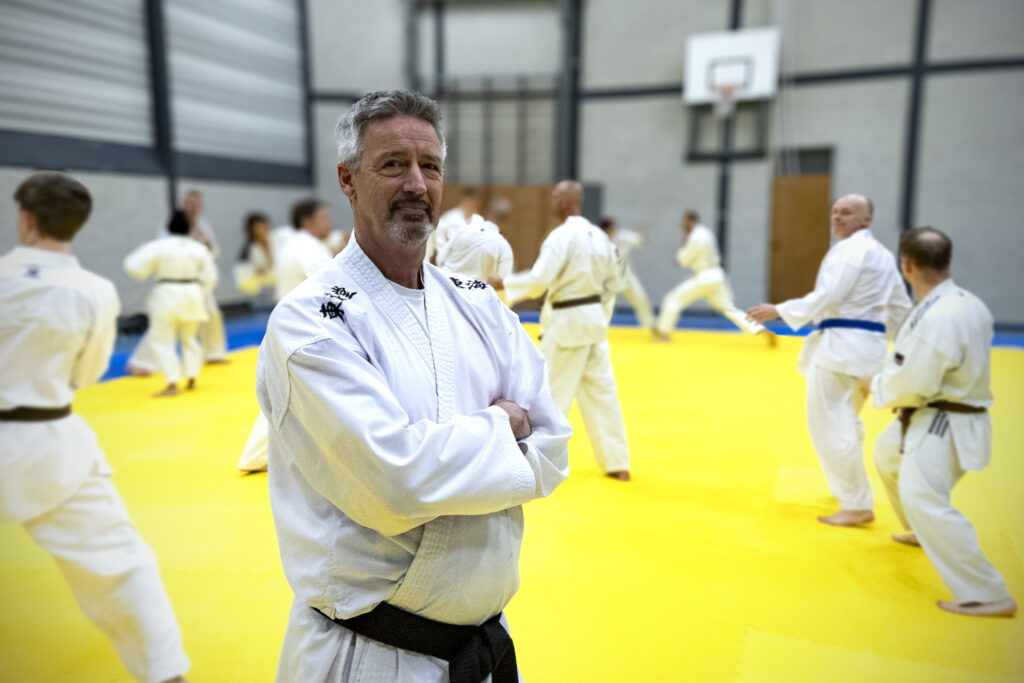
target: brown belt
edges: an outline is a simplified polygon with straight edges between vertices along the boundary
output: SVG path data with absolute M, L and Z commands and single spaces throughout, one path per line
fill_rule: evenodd
M 595 294 L 593 295 L 571 299 L 562 300 L 551 304 L 553 309 L 558 309 L 581 306 L 596 303 L 600 303 L 601 299 L 600 295 Z
M 32 422 L 51 421 L 60 419 L 71 414 L 71 406 L 68 405 L 57 408 L 17 407 L 0 411 L 0 422 L 15 421 Z
M 925 407 L 932 408 L 942 411 L 948 412 L 974 414 L 987 412 L 987 408 L 943 400 L 928 403 Z M 898 409 L 898 419 L 901 425 L 901 453 L 903 450 L 903 440 L 909 428 L 912 416 L 920 408 L 910 407 L 903 407 Z

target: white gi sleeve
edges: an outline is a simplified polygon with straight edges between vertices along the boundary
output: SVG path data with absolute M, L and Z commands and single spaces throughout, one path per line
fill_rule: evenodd
M 706 241 L 701 239 L 699 233 L 695 234 L 691 232 L 683 246 L 677 252 L 676 259 L 680 266 L 691 268 L 700 258 L 707 247 Z
M 134 250 L 125 257 L 124 264 L 125 271 L 134 278 L 140 280 L 144 280 L 153 274 L 156 266 L 156 261 L 153 244 L 153 241 L 142 245 Z
M 897 277 L 887 300 L 884 323 L 888 340 L 893 341 L 900 328 L 913 306 L 911 299 L 907 293 L 905 285 L 901 277 Z
M 546 238 L 541 247 L 540 253 L 531 270 L 511 275 L 505 282 L 505 291 L 509 306 L 520 300 L 541 296 L 558 277 L 566 261 L 567 244 L 560 231 L 556 229 Z
M 791 329 L 797 330 L 821 315 L 829 305 L 843 300 L 853 288 L 860 272 L 859 260 L 852 260 L 844 255 L 833 253 L 827 254 L 822 263 L 814 290 L 802 298 L 789 300 L 776 306 L 781 317 Z
M 218 279 L 218 271 L 213 257 L 208 251 L 204 253 L 202 268 L 198 278 L 204 290 L 213 290 L 216 286 Z
M 115 288 L 109 282 L 103 281 L 96 297 L 93 322 L 81 351 L 74 362 L 71 375 L 71 384 L 73 388 L 80 389 L 95 383 L 101 378 L 108 366 L 115 342 L 117 327 L 116 322 L 120 309 L 120 304 Z
M 497 276 L 503 280 L 507 279 L 513 272 L 514 264 L 514 256 L 510 245 L 505 241 L 500 245 L 498 260 L 496 266 Z
M 959 364 L 919 334 L 918 329 L 898 341 L 894 349 L 887 358 L 883 370 L 872 380 L 873 404 L 876 408 L 897 407 L 921 407 L 938 396 L 946 371 Z
M 357 523 L 386 535 L 398 535 L 442 515 L 475 515 L 492 513 L 525 503 L 538 495 L 533 463 L 529 462 L 514 439 L 506 412 L 493 406 L 440 423 L 423 419 L 413 424 L 382 376 L 353 339 L 314 339 L 286 357 L 270 350 L 258 393 L 262 410 L 277 431 L 278 452 L 287 465 L 296 467 L 313 489 Z M 268 387 L 273 387 L 274 398 L 269 397 Z

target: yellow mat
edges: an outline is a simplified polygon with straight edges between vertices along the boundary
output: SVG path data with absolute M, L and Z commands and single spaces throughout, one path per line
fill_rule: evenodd
M 652 345 L 640 329 L 612 331 L 612 351 L 630 442 L 634 482 L 625 484 L 600 476 L 575 410 L 570 479 L 548 499 L 528 505 L 520 591 L 508 609 L 522 672 L 527 681 L 1024 681 L 1024 618 L 979 620 L 945 614 L 934 603 L 949 596 L 922 551 L 892 543 L 888 535 L 899 530 L 866 452 L 875 489 L 877 522 L 867 529 L 837 529 L 818 524 L 814 516 L 834 510 L 803 423 L 803 381 L 794 368 L 800 339 L 786 338 L 772 351 L 760 339 L 724 333 L 678 332 L 673 345 Z M 158 379 L 119 379 L 81 392 L 74 406 L 97 431 L 135 523 L 157 554 L 193 665 L 192 682 L 272 681 L 291 597 L 279 564 L 264 475 L 243 476 L 233 469 L 257 410 L 252 390 L 255 349 L 234 354 L 230 365 L 204 368 L 199 391 L 173 399 L 149 399 L 162 385 Z M 0 682 L 127 681 L 111 646 L 78 611 L 53 562 L 17 527 L 0 527 Z M 991 468 L 965 477 L 953 500 L 975 524 L 984 549 L 1020 601 L 1024 596 L 1024 463 L 1019 448 L 1024 441 L 1024 351 L 1000 349 L 993 353 L 995 452 Z M 886 412 L 864 410 L 869 445 L 891 417 Z

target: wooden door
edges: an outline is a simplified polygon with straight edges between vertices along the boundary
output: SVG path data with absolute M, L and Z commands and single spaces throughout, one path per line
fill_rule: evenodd
M 802 296 L 813 290 L 818 268 L 830 244 L 829 220 L 831 207 L 830 194 L 830 174 L 801 174 L 775 177 L 773 186 L 770 252 L 770 300 L 775 303 Z

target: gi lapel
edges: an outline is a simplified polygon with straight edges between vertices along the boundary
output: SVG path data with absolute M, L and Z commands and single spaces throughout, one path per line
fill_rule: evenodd
M 420 324 L 408 307 L 400 298 L 390 283 L 359 247 L 354 237 L 339 257 L 343 268 L 349 272 L 379 309 L 387 316 L 411 343 L 429 369 L 434 371 L 434 362 L 431 352 L 431 343 L 424 333 Z
M 425 265 L 423 270 L 427 304 L 427 318 L 432 341 L 430 348 L 433 354 L 433 365 L 436 377 L 438 404 L 438 422 L 446 422 L 452 418 L 456 409 L 456 371 L 454 353 L 448 317 L 445 286 L 438 272 Z

